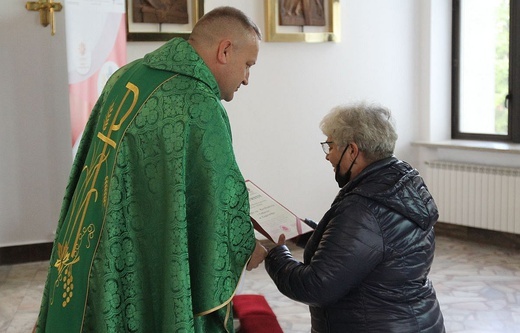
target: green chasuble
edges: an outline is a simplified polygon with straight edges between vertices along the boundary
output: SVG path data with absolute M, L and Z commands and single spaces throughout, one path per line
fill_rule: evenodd
M 233 153 L 230 127 L 226 112 L 220 101 L 220 93 L 215 79 L 205 64 L 184 39 L 173 39 L 157 50 L 122 68 L 112 76 L 92 112 L 75 159 L 60 216 L 39 318 L 37 332 L 59 333 L 90 332 L 233 332 L 231 302 L 241 274 L 256 244 L 250 219 L 247 190 Z

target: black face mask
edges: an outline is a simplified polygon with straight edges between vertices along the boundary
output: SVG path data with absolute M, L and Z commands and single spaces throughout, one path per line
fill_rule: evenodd
M 349 146 L 350 145 L 347 145 L 342 154 L 339 161 L 336 166 L 335 179 L 338 184 L 340 188 L 342 188 L 350 181 L 351 175 L 351 170 L 356 160 L 359 155 L 359 152 L 358 154 L 352 162 L 347 172 L 343 175 L 340 174 L 340 165 L 342 158 Z

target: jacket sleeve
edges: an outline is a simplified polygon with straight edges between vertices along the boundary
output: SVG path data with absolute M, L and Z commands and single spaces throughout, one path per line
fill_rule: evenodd
M 329 221 L 317 246 L 315 253 L 307 264 L 295 260 L 286 246 L 277 246 L 270 251 L 265 262 L 266 270 L 280 291 L 289 298 L 313 306 L 323 306 L 333 303 L 361 284 L 362 280 L 383 260 L 383 242 L 380 229 L 373 212 L 365 205 L 359 202 L 355 202 L 347 205 L 342 209 L 342 213 L 334 217 Z

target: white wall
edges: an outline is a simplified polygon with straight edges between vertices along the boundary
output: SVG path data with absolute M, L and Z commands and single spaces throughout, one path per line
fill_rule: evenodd
M 70 118 L 68 112 L 68 96 L 66 54 L 63 13 L 56 13 L 56 36 L 51 36 L 50 27 L 44 28 L 39 24 L 39 12 L 30 12 L 25 9 L 25 3 L 18 0 L 3 0 L 0 15 L 0 103 L 0 246 L 17 245 L 44 242 L 52 240 L 67 178 L 71 163 L 70 138 Z
M 393 110 L 397 123 L 399 138 L 395 155 L 414 164 L 418 161 L 418 152 L 411 145 L 412 140 L 449 139 L 449 89 L 449 61 L 450 45 L 449 26 L 451 11 L 451 1 L 381 0 L 341 0 L 341 43 L 262 43 L 257 65 L 252 68 L 249 86 L 241 88 L 232 102 L 226 104 L 232 125 L 236 154 L 244 176 L 257 184 L 298 215 L 319 220 L 338 191 L 331 165 L 326 159 L 318 143 L 325 139 L 319 128 L 320 119 L 334 106 L 351 101 L 366 100 L 383 104 Z M 253 18 L 264 32 L 264 1 L 224 0 L 205 0 L 206 11 L 218 5 L 231 5 L 243 10 Z M 134 42 L 128 44 L 128 61 L 141 57 L 162 44 L 154 42 Z M 0 233 L 13 221 L 5 221 L 0 215 Z M 18 223 L 38 223 L 34 221 L 18 221 Z M 41 241 L 53 239 L 42 237 Z

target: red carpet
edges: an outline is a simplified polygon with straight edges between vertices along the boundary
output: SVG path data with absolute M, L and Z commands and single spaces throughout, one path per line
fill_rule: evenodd
M 280 326 L 273 311 L 267 302 L 264 296 L 260 295 L 254 295 L 244 294 L 242 295 L 236 295 L 233 299 L 233 306 L 235 318 L 239 319 L 240 323 L 240 328 L 236 333 L 284 333 Z

